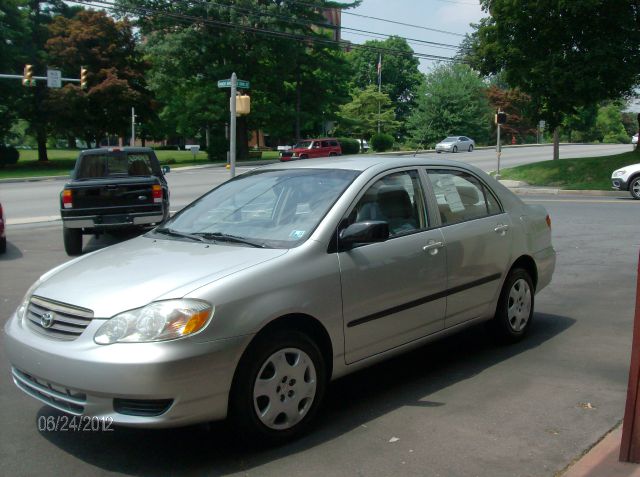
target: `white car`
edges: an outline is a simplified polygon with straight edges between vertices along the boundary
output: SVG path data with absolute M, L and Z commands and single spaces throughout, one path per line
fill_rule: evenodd
M 473 139 L 463 136 L 451 136 L 444 139 L 435 146 L 435 151 L 438 153 L 445 152 L 449 152 L 456 153 L 460 151 L 465 151 L 472 152 L 475 146 L 475 142 Z
M 632 138 L 631 142 L 632 144 L 637 145 L 638 143 L 638 139 L 639 135 L 637 132 Z
M 633 165 L 626 166 L 613 172 L 611 177 L 612 183 L 612 188 L 616 190 L 629 191 L 631 195 L 634 199 L 640 200 L 640 164 L 631 164 Z

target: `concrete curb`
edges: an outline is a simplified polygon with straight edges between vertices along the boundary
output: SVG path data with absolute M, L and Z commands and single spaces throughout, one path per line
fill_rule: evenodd
M 542 147 L 552 146 L 554 143 L 545 143 L 543 144 L 515 144 L 517 145 L 506 144 L 502 145 L 502 149 L 506 149 L 513 148 L 517 149 L 519 148 Z M 395 151 L 380 153 L 375 153 L 378 155 L 388 156 L 405 155 L 412 155 L 416 153 L 416 150 L 407 150 L 403 151 Z M 559 146 L 584 146 L 586 145 L 597 146 L 597 144 L 581 143 L 560 143 Z M 476 150 L 495 150 L 497 146 L 478 146 L 473 148 Z M 431 153 L 435 153 L 435 149 L 422 149 L 418 150 L 418 154 Z

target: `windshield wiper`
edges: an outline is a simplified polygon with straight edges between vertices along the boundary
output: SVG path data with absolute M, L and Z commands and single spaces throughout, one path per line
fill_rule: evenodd
M 209 242 L 203 236 L 199 235 L 191 234 L 183 232 L 180 232 L 170 228 L 159 228 L 154 231 L 157 233 L 176 237 L 185 238 L 200 242 Z
M 263 243 L 256 242 L 242 237 L 223 233 L 215 232 L 213 233 L 198 233 L 195 235 L 203 237 L 207 239 L 212 239 L 216 241 L 225 242 L 229 242 L 243 244 L 258 248 L 267 248 Z

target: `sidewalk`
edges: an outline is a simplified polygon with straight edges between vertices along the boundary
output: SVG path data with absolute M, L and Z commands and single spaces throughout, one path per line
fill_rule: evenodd
M 619 425 L 588 451 L 576 462 L 558 474 L 559 477 L 640 477 L 640 464 L 624 463 L 618 461 L 622 432 L 622 425 Z

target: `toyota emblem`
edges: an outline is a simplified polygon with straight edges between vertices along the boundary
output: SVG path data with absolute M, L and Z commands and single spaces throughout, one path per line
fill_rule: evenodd
M 54 325 L 55 317 L 54 313 L 50 312 L 45 312 L 41 317 L 41 324 L 43 328 L 50 328 Z

